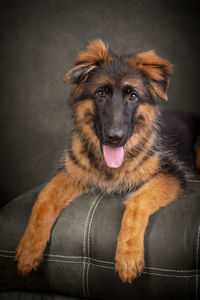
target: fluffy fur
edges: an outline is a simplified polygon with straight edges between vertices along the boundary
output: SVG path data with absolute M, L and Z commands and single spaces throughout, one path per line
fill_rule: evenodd
M 72 119 L 73 129 L 70 148 L 65 155 L 63 164 L 58 173 L 41 192 L 33 208 L 29 223 L 16 251 L 16 257 L 19 272 L 25 275 L 39 266 L 53 225 L 63 208 L 67 206 L 74 198 L 86 192 L 98 189 L 106 193 L 126 193 L 125 209 L 117 244 L 115 259 L 115 267 L 122 281 L 131 283 L 138 273 L 142 272 L 144 264 L 144 234 L 150 215 L 163 206 L 174 200 L 184 189 L 188 175 L 197 170 L 195 162 L 200 165 L 199 145 L 195 146 L 199 132 L 200 118 L 198 114 L 190 113 L 167 113 L 161 114 L 159 108 L 159 98 L 167 100 L 167 89 L 172 71 L 172 65 L 153 51 L 127 55 L 116 55 L 100 40 L 95 40 L 89 44 L 87 50 L 78 55 L 76 65 L 63 76 L 63 81 L 74 85 L 69 101 L 72 112 Z M 120 149 L 124 154 L 122 163 L 117 167 L 109 167 L 106 161 L 105 147 L 112 151 Z

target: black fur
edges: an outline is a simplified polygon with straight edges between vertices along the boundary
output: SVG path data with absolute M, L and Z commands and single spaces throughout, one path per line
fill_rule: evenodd
M 196 144 L 198 136 L 200 135 L 200 114 L 192 112 L 171 112 L 167 111 L 162 113 L 160 120 L 160 136 L 162 140 L 162 144 L 164 145 L 165 149 L 169 149 L 173 157 L 177 159 L 181 163 L 189 170 L 193 172 L 197 173 L 198 171 L 195 161 L 196 154 L 194 145 Z
M 153 107 L 156 113 L 156 117 L 153 122 L 149 127 L 145 136 L 141 134 L 142 138 L 134 148 L 129 150 L 126 156 L 128 160 L 136 159 L 140 152 L 144 150 L 144 155 L 142 159 L 138 161 L 137 167 L 143 163 L 156 153 L 159 153 L 160 165 L 154 176 L 159 172 L 172 175 L 179 179 L 181 186 L 185 186 L 187 178 L 192 174 L 197 174 L 198 170 L 195 163 L 195 144 L 200 133 L 200 115 L 195 113 L 179 112 L 163 112 L 160 116 L 158 107 L 159 92 L 165 96 L 167 89 L 170 73 L 165 64 L 149 65 L 159 71 L 160 81 L 150 77 L 152 73 L 148 73 L 148 69 L 133 67 L 127 60 L 135 55 L 118 55 L 111 53 L 113 59 L 108 65 L 104 65 L 100 62 L 96 63 L 96 67 L 85 66 L 78 69 L 71 73 L 72 80 L 81 85 L 82 91 L 78 96 L 73 90 L 70 102 L 73 114 L 74 130 L 79 136 L 83 147 L 83 154 L 88 158 L 90 165 L 99 171 L 108 180 L 112 179 L 112 172 L 105 168 L 102 160 L 98 158 L 95 152 L 95 148 L 84 135 L 81 129 L 78 125 L 79 120 L 76 114 L 76 105 L 80 102 L 88 99 L 92 100 L 95 110 L 94 116 L 89 110 L 88 114 L 93 124 L 93 130 L 100 142 L 100 147 L 102 151 L 102 145 L 120 146 L 124 146 L 132 135 L 139 130 L 144 130 L 144 127 L 137 126 L 138 122 L 143 120 L 143 114 L 136 118 L 138 107 L 142 104 L 147 104 Z M 139 82 L 139 86 L 122 85 L 124 78 L 132 78 Z M 72 151 L 70 151 L 70 158 L 83 169 L 85 168 Z M 155 141 L 151 148 L 145 151 L 145 148 L 151 135 L 155 135 Z M 108 83 L 102 84 L 98 84 L 102 78 L 109 78 Z M 136 99 L 131 101 L 131 94 L 135 94 Z M 154 84 L 158 87 L 158 94 L 153 86 Z M 129 93 L 126 92 L 130 89 Z

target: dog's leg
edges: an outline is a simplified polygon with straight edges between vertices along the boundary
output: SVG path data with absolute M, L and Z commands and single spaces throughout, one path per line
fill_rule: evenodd
M 36 202 L 33 207 L 31 216 L 29 222 L 28 226 L 19 244 L 17 249 L 15 258 L 17 262 L 18 269 L 21 274 L 25 275 L 38 267 L 42 260 L 42 256 L 50 236 L 50 232 L 53 225 L 56 219 L 59 215 L 63 208 L 67 206 L 74 198 L 85 192 L 79 187 L 75 186 L 70 178 L 66 173 L 63 172 L 56 175 L 47 185 L 40 193 Z
M 144 235 L 146 227 L 147 226 L 149 217 L 161 207 L 166 205 L 177 197 L 181 191 L 179 182 L 175 177 L 159 174 L 146 184 L 140 192 L 129 196 L 126 202 L 126 206 L 121 225 L 121 229 L 118 238 L 115 260 L 115 268 L 123 282 L 127 282 L 131 283 L 139 273 L 143 270 L 144 264 Z

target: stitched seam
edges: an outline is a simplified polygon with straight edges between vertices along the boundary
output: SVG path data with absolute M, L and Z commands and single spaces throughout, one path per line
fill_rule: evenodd
M 102 263 L 110 264 L 114 265 L 114 263 L 112 262 L 101 260 L 93 258 L 90 258 L 91 260 Z
M 86 249 L 85 245 L 87 226 L 88 224 L 90 213 L 97 199 L 99 198 L 100 194 L 93 200 L 93 201 L 89 209 L 86 220 L 84 228 L 84 232 L 83 245 L 83 251 L 84 257 L 86 252 L 85 247 Z
M 187 181 L 189 182 L 200 183 L 200 180 L 196 179 L 197 180 L 192 179 L 194 180 L 191 179 Z
M 88 298 L 90 298 L 89 287 L 89 275 L 90 259 L 90 236 L 92 224 L 94 215 L 97 208 L 103 196 L 103 193 L 98 200 L 93 210 L 90 220 L 88 229 L 87 244 L 88 256 L 87 254 L 88 261 L 87 270 L 86 283 Z
M 87 256 L 69 256 L 59 255 L 49 254 L 45 254 L 45 256 L 63 258 L 69 259 L 67 258 L 76 259 L 82 259 L 83 261 L 80 261 L 76 263 L 81 263 L 84 261 L 87 262 L 87 260 L 94 261 L 96 262 L 109 264 L 114 265 L 114 263 L 113 262 L 103 261 L 105 260 L 100 260 L 92 258 L 88 258 Z M 198 269 L 182 270 L 169 269 L 149 267 L 145 267 L 144 269 L 153 270 L 165 271 L 172 272 L 185 272 L 183 273 L 190 272 L 194 272 L 198 273 L 199 270 Z M 12 255 L 0 254 L 0 257 L 3 257 L 14 258 L 14 255 Z M 15 251 L 4 250 L 0 250 L 1 251 L 7 253 L 15 253 Z M 45 261 L 50 261 L 55 262 L 59 260 L 57 260 L 49 259 L 44 257 Z M 66 260 L 68 261 L 60 260 L 58 261 L 61 262 L 65 262 L 63 263 L 72 262 L 68 260 Z M 77 262 L 73 262 L 75 263 Z M 110 268 L 112 268 L 111 266 Z
M 84 259 L 86 257 L 82 256 L 67 256 L 63 255 L 49 254 L 43 254 L 43 256 L 50 257 L 67 258 L 65 259 L 72 258 L 72 259 L 75 258 L 76 260 L 76 258 L 80 259 Z
M 89 221 L 89 218 L 92 210 L 97 201 L 98 201 L 99 197 L 101 197 L 101 192 L 93 201 L 88 212 L 86 220 L 84 229 L 83 246 L 83 255 L 85 258 L 86 254 L 86 237 L 87 229 Z M 85 286 L 85 272 L 86 262 L 84 258 L 83 262 L 82 279 L 82 286 L 84 295 L 87 300 L 87 294 Z
M 42 255 L 44 256 L 51 257 L 66 258 L 66 259 L 69 258 L 73 258 L 77 259 L 75 258 L 86 259 L 86 260 L 90 257 L 84 256 L 74 256 L 60 255 L 48 253 Z M 93 258 L 89 258 L 91 259 L 98 262 L 103 263 L 109 264 L 113 264 L 113 262 L 105 261 L 106 260 L 101 260 Z M 15 254 L 15 251 L 9 250 L 4 250 L 0 249 L 0 252 L 11 253 Z M 1 257 L 1 253 L 0 255 Z
M 100 195 L 100 193 L 93 201 L 88 212 L 85 224 L 84 230 L 83 245 L 83 254 L 85 257 L 85 242 L 86 230 L 87 226 L 90 213 L 90 211 L 91 211 L 94 204 L 96 200 Z M 85 287 L 85 264 L 86 264 L 85 260 L 83 260 L 83 264 L 82 277 L 82 286 L 84 295 L 87 300 L 87 297 Z
M 60 255 L 48 253 L 44 253 L 43 256 L 52 257 L 67 258 L 78 258 L 83 259 L 86 257 L 82 256 L 72 256 Z M 15 251 L 11 250 L 6 250 L 0 249 L 0 252 L 11 253 L 15 254 Z
M 10 256 L 12 255 L 5 255 L 1 254 L 3 255 L 0 254 L 0 257 L 5 257 L 12 258 L 16 257 L 14 255 Z
M 89 272 L 90 262 L 91 261 L 87 262 L 87 266 L 86 279 L 86 285 L 87 291 L 88 299 L 90 299 L 89 284 Z
M 45 259 L 44 260 L 50 262 L 62 263 L 66 263 L 64 264 L 68 263 L 81 264 L 84 262 L 80 261 L 67 261 L 57 260 L 49 259 L 51 260 L 47 259 L 49 260 Z
M 168 277 L 181 278 L 189 278 L 197 276 L 195 274 L 193 275 L 172 275 L 164 274 L 149 272 L 142 272 L 141 275 L 144 274 L 151 275 L 155 275 Z M 92 263 L 90 264 L 97 267 L 101 267 L 102 268 L 115 270 L 115 268 L 113 267 L 103 266 Z
M 181 270 L 169 269 L 156 268 L 152 267 L 145 267 L 145 269 L 154 270 L 164 271 L 173 272 L 196 272 L 196 269 L 185 270 Z
M 1 252 L 14 253 L 16 252 L 12 250 L 4 250 L 0 249 Z
M 156 275 L 161 276 L 167 277 L 178 278 L 189 278 L 197 276 L 195 275 L 172 275 L 162 274 L 150 272 L 142 272 L 141 275 L 144 274 Z
M 196 274 L 192 275 L 173 275 L 163 274 L 151 272 L 146 272 L 144 271 L 140 274 L 154 275 L 167 277 L 182 278 L 187 278 L 196 277 Z M 45 259 L 43 260 L 59 263 L 66 263 L 64 264 L 68 263 L 77 264 L 82 264 L 82 262 L 69 261 L 53 260 Z M 98 265 L 97 264 L 85 261 L 88 265 L 91 264 L 93 266 L 102 268 L 107 269 L 115 270 L 115 268 L 113 267 Z M 14 256 L 9 256 L 5 255 L 2 257 L 9 257 L 14 258 Z
M 95 206 L 93 211 L 91 217 L 89 225 L 88 234 L 88 241 L 87 239 L 88 243 L 88 257 L 90 260 L 90 234 L 92 225 L 93 219 L 96 209 L 100 202 L 103 196 L 103 193 L 102 195 L 96 204 L 96 206 Z
M 197 239 L 196 254 L 196 300 L 198 299 L 198 281 L 199 273 L 198 275 L 199 271 L 198 273 L 199 262 L 198 261 L 199 257 L 198 259 L 199 255 L 199 247 L 200 231 L 200 225 L 198 229 Z
M 90 264 L 93 266 L 94 266 L 107 269 L 115 270 L 115 268 L 114 267 L 104 266 L 93 263 Z

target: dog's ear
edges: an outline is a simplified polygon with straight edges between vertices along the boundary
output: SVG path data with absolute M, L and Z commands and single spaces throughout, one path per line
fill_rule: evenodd
M 109 52 L 108 48 L 102 40 L 98 39 L 93 41 L 87 46 L 87 50 L 83 52 L 80 53 L 77 58 L 76 65 L 76 66 L 67 72 L 62 78 L 62 79 L 65 83 L 78 84 L 85 81 L 88 77 L 91 71 L 95 70 L 97 68 L 102 65 L 108 64 L 111 60 L 111 56 Z
M 131 62 L 135 68 L 142 71 L 149 81 L 152 90 L 152 94 L 161 98 L 167 101 L 168 99 L 167 94 L 167 90 L 169 82 L 170 76 L 172 72 L 173 67 L 171 63 L 157 55 L 153 50 L 145 52 L 139 53 L 131 60 Z
M 63 82 L 65 83 L 78 84 L 85 81 L 88 77 L 90 72 L 98 67 L 94 64 L 91 64 L 85 63 L 76 66 L 68 71 L 62 78 Z

